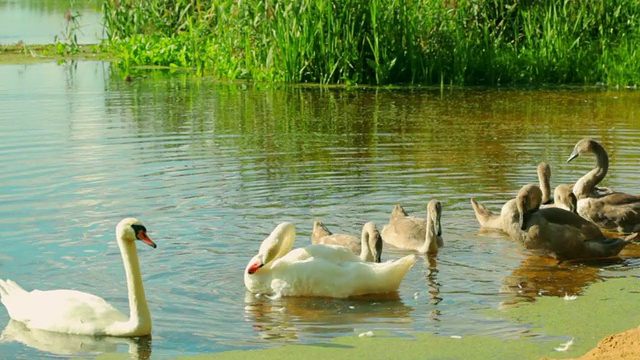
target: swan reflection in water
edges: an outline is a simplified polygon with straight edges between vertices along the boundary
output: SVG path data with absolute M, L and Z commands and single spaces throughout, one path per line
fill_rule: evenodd
M 337 334 L 351 334 L 357 332 L 379 329 L 390 330 L 406 329 L 412 322 L 411 313 L 413 308 L 405 305 L 397 292 L 385 294 L 367 295 L 343 299 L 319 297 L 283 297 L 279 298 L 257 295 L 247 292 L 245 296 L 245 320 L 252 323 L 254 330 L 259 333 L 261 338 L 267 340 L 272 339 L 295 340 L 317 337 L 328 337 Z
M 10 320 L 0 336 L 0 342 L 19 342 L 32 348 L 53 354 L 66 356 L 70 355 L 81 356 L 94 355 L 106 353 L 116 353 L 119 346 L 128 345 L 129 359 L 143 360 L 147 360 L 151 358 L 151 336 L 147 336 L 131 338 L 111 337 L 102 337 L 83 335 L 75 335 L 32 329 L 28 329 L 25 325 L 18 321 Z
M 579 295 L 585 287 L 605 278 L 602 271 L 604 267 L 619 266 L 625 266 L 627 259 L 640 257 L 640 246 L 632 244 L 624 249 L 618 256 L 609 258 L 580 261 L 559 262 L 555 259 L 529 254 L 522 254 L 526 257 L 521 261 L 520 266 L 504 279 L 504 284 L 501 289 L 501 293 L 514 295 L 512 298 L 501 303 L 500 308 L 506 308 L 522 302 L 531 302 L 540 296 L 555 296 L 559 297 Z
M 425 272 L 426 284 L 428 288 L 427 292 L 429 295 L 431 305 L 438 305 L 443 299 L 440 295 L 440 290 L 441 284 L 438 282 L 437 277 L 438 273 L 436 257 L 435 256 L 425 255 L 424 258 L 425 268 Z M 434 310 L 429 314 L 435 318 L 440 314 L 438 310 Z

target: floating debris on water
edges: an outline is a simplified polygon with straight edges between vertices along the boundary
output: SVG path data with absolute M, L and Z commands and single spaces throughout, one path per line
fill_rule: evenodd
M 570 301 L 571 300 L 576 300 L 578 296 L 576 295 L 569 296 L 567 293 L 565 293 L 564 300 Z
M 574 338 L 572 338 L 572 339 L 565 343 L 559 345 L 561 346 L 554 348 L 554 351 L 563 352 L 567 351 L 573 343 L 574 342 Z

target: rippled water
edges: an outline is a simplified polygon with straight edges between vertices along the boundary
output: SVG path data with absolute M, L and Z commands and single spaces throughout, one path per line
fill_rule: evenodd
M 640 153 L 635 141 L 640 133 L 640 93 L 625 90 L 579 89 L 345 90 L 304 87 L 264 88 L 241 85 L 217 85 L 209 79 L 190 80 L 178 74 L 151 73 L 127 83 L 105 63 L 84 62 L 62 65 L 0 66 L 0 237 L 0 277 L 13 279 L 28 289 L 72 288 L 97 293 L 124 311 L 128 307 L 121 260 L 114 239 L 114 224 L 127 215 L 142 219 L 159 248 L 138 247 L 144 280 L 154 322 L 153 341 L 55 339 L 69 352 L 83 341 L 83 352 L 135 352 L 155 358 L 274 346 L 287 342 L 310 343 L 370 330 L 388 330 L 394 336 L 407 337 L 417 330 L 444 335 L 486 334 L 516 340 L 527 334 L 528 326 L 487 316 L 486 311 L 545 296 L 578 295 L 585 286 L 640 266 L 638 248 L 629 246 L 618 260 L 585 264 L 562 264 L 532 256 L 502 235 L 480 232 L 469 202 L 471 196 L 496 211 L 523 184 L 536 181 L 535 167 L 541 160 L 551 163 L 554 184 L 572 182 L 595 165 L 592 157 L 564 163 L 577 140 L 588 135 L 601 141 L 610 152 L 611 168 L 604 185 L 623 191 L 638 192 Z M 366 220 L 384 226 L 395 203 L 401 203 L 410 214 L 424 214 L 427 202 L 435 197 L 442 201 L 444 247 L 432 272 L 424 258 L 408 273 L 396 297 L 339 300 L 286 298 L 273 300 L 247 294 L 242 278 L 246 264 L 275 225 L 287 220 L 297 225 L 299 247 L 309 243 L 313 220 L 321 218 L 332 231 L 357 234 Z M 52 356 L 61 350 L 36 348 L 31 338 L 0 343 L 0 353 L 25 358 Z M 384 249 L 383 260 L 398 258 L 405 253 Z M 0 311 L 0 325 L 9 322 L 5 310 Z

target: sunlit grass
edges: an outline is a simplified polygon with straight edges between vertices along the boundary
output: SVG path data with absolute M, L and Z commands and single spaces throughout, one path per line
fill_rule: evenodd
M 504 0 L 482 1 L 427 0 L 417 1 L 378 0 L 302 0 L 298 1 L 266 0 L 186 0 L 162 1 L 106 0 L 103 9 L 108 40 L 124 69 L 147 64 L 192 69 L 199 74 L 211 74 L 224 79 L 248 79 L 267 82 L 362 84 L 423 84 L 488 85 L 544 83 L 559 84 L 574 83 L 624 85 L 638 84 L 640 79 L 640 63 L 637 52 L 640 47 L 640 2 L 631 0 L 595 1 L 546 0 L 513 2 Z

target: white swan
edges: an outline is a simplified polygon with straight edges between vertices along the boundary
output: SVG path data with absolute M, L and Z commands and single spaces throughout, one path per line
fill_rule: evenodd
M 408 215 L 404 210 L 400 204 L 396 204 L 391 214 L 389 223 L 383 227 L 381 234 L 383 241 L 397 248 L 405 250 L 411 250 L 430 255 L 437 255 L 439 248 L 444 246 L 442 237 L 441 220 L 442 207 L 440 202 L 436 200 L 431 200 L 427 206 L 427 214 L 426 219 Z
M 150 313 L 145 297 L 136 249 L 135 240 L 140 240 L 155 248 L 156 244 L 146 236 L 146 228 L 135 218 L 125 218 L 116 226 L 116 235 L 125 268 L 129 296 L 130 316 L 127 316 L 114 308 L 103 299 L 94 295 L 74 290 L 53 290 L 45 291 L 35 290 L 28 292 L 11 280 L 0 280 L 0 297 L 8 312 L 11 319 L 24 323 L 27 328 L 71 334 L 85 335 L 138 336 L 150 335 L 152 325 Z
M 359 295 L 388 293 L 396 291 L 405 275 L 418 259 L 412 254 L 394 261 L 379 263 L 364 262 L 348 249 L 340 246 L 317 244 L 291 250 L 295 239 L 295 227 L 290 223 L 285 222 L 278 225 L 261 244 L 258 254 L 249 261 L 244 274 L 244 284 L 251 293 L 284 296 L 316 296 L 342 298 Z
M 334 234 L 324 225 L 322 221 L 316 220 L 314 223 L 312 233 L 312 244 L 318 244 L 337 245 L 345 247 L 351 250 L 354 254 L 358 255 L 362 261 L 375 262 L 381 262 L 382 245 L 383 241 L 374 222 L 366 222 L 363 226 L 360 240 L 354 236 L 346 234 Z

